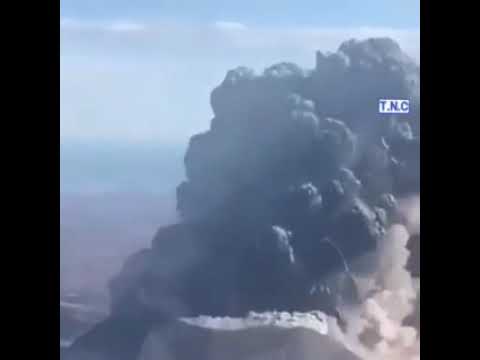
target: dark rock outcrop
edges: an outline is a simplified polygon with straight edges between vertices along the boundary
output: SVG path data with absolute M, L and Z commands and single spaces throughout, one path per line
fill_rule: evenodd
M 252 324 L 251 317 L 242 319 L 199 318 L 187 320 L 179 320 L 153 324 L 148 321 L 138 321 L 111 318 L 102 323 L 89 335 L 84 337 L 67 351 L 64 360 L 159 360 L 275 360 L 279 359 L 292 360 L 356 360 L 360 359 L 326 334 L 328 331 L 325 317 L 318 318 L 314 315 L 302 314 L 285 314 L 275 321 L 262 319 L 256 324 Z M 307 315 L 310 319 L 306 320 L 302 317 Z

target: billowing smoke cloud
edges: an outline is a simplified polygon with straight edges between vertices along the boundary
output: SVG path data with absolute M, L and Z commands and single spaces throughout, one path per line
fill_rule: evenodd
M 419 207 L 414 200 L 403 201 L 419 194 L 420 127 L 419 68 L 392 40 L 382 38 L 363 41 L 347 41 L 333 54 L 318 53 L 316 69 L 306 71 L 291 63 L 274 64 L 259 75 L 244 66 L 228 72 L 224 81 L 211 93 L 211 104 L 215 115 L 208 131 L 192 136 L 185 158 L 187 180 L 178 186 L 177 206 L 183 220 L 179 223 L 159 230 L 150 248 L 135 255 L 111 284 L 113 314 L 127 314 L 140 309 L 168 317 L 208 315 L 219 316 L 242 316 L 251 311 L 296 311 L 321 310 L 335 317 L 341 326 L 342 341 L 368 358 L 399 359 L 393 349 L 400 348 L 416 356 L 417 331 L 404 323 L 412 312 L 418 290 L 408 270 L 410 234 L 419 233 Z M 410 114 L 390 117 L 378 114 L 378 99 L 410 99 Z
M 351 350 L 364 359 L 373 360 L 387 359 L 392 360 L 411 360 L 420 359 L 420 278 L 413 275 L 408 269 L 408 262 L 412 254 L 407 250 L 408 244 L 417 233 L 409 232 L 407 225 L 393 224 L 382 240 L 378 249 L 380 258 L 378 268 L 368 279 L 364 279 L 361 286 L 367 294 L 359 307 L 350 309 L 348 316 L 348 324 L 346 333 L 340 330 L 335 321 L 331 321 L 334 336 Z M 420 225 L 420 220 L 418 212 L 420 203 L 418 196 L 405 201 L 409 206 L 402 207 L 402 214 L 411 221 L 406 223 L 413 229 L 418 230 Z

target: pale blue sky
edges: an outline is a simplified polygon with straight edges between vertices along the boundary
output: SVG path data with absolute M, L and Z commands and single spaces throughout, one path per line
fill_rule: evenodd
M 116 0 L 61 0 L 61 139 L 63 143 L 75 141 L 152 142 L 185 145 L 189 136 L 207 128 L 212 115 L 209 104 L 209 92 L 221 82 L 227 70 L 240 65 L 250 66 L 258 70 L 279 61 L 293 61 L 304 67 L 313 67 L 315 49 L 335 51 L 341 42 L 353 37 L 389 36 L 397 40 L 407 53 L 419 60 L 419 0 L 336 0 L 332 1 L 308 0 L 245 0 L 236 2 L 217 0 Z
M 419 0 L 278 0 L 239 0 L 235 1 L 217 0 L 139 0 L 135 1 L 127 0 L 61 0 L 61 11 L 63 16 L 93 19 L 119 18 L 126 17 L 137 19 L 157 20 L 161 18 L 169 18 L 184 21 L 209 22 L 221 20 L 246 22 L 252 25 L 262 25 L 340 27 L 364 26 L 408 28 L 419 27 Z

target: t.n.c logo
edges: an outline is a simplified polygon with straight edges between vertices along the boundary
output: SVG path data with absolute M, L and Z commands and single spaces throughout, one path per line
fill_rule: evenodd
M 379 102 L 379 113 L 396 114 L 405 114 L 409 113 L 409 100 L 400 100 L 384 99 L 380 99 Z

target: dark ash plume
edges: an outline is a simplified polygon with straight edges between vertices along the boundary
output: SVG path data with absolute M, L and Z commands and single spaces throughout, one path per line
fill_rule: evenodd
M 337 53 L 328 55 L 318 52 L 316 69 L 305 71 L 293 64 L 283 63 L 272 66 L 259 75 L 245 66 L 229 71 L 224 81 L 211 93 L 211 103 L 215 116 L 208 131 L 192 137 L 185 158 L 187 180 L 177 188 L 177 205 L 184 222 L 160 230 L 145 261 L 143 275 L 134 285 L 145 284 L 143 291 L 154 303 L 176 304 L 174 313 L 222 315 L 238 315 L 249 311 L 311 309 L 323 306 L 311 298 L 311 289 L 338 273 L 345 273 L 347 264 L 352 263 L 354 273 L 366 273 L 375 267 L 370 261 L 363 265 L 351 261 L 375 250 L 378 242 L 397 215 L 395 197 L 419 192 L 419 69 L 390 39 L 372 39 L 364 41 L 348 41 L 342 44 Z M 379 98 L 410 99 L 411 111 L 408 116 L 396 118 L 378 114 Z
M 390 225 L 402 220 L 396 198 L 419 193 L 420 124 L 419 67 L 405 55 L 394 41 L 382 38 L 363 41 L 347 41 L 333 54 L 317 53 L 316 69 L 306 71 L 293 64 L 281 63 L 270 67 L 260 74 L 244 67 L 229 71 L 224 80 L 210 95 L 214 114 L 209 131 L 191 137 L 185 157 L 186 179 L 177 189 L 177 208 L 182 217 L 181 223 L 160 229 L 153 241 L 151 248 L 135 255 L 111 284 L 113 315 L 135 313 L 141 309 L 170 318 L 204 315 L 225 316 L 242 316 L 251 311 L 297 311 L 320 310 L 338 317 L 338 306 L 357 304 L 362 301 L 354 278 L 370 274 L 378 268 L 377 246 Z M 411 109 L 408 115 L 390 117 L 378 114 L 378 99 L 410 99 Z

